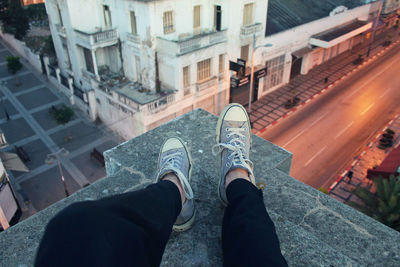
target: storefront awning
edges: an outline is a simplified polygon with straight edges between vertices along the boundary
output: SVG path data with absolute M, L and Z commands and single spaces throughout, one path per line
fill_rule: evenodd
M 29 172 L 29 170 L 21 160 L 18 156 L 17 154 L 5 152 L 0 152 L 0 157 L 4 166 L 6 170 L 11 170 L 23 172 Z
M 313 49 L 309 47 L 304 47 L 300 49 L 293 52 L 292 55 L 297 58 L 300 58 L 312 51 L 313 51 Z
M 329 48 L 334 46 L 355 36 L 368 30 L 372 27 L 372 22 L 365 22 L 356 20 L 348 24 L 343 25 L 329 30 L 316 35 L 310 38 L 310 44 L 313 45 L 324 48 Z
M 367 172 L 367 178 L 371 178 L 379 176 L 381 176 L 384 178 L 389 178 L 391 174 L 396 176 L 399 174 L 400 160 L 400 145 L 399 145 L 388 154 L 384 160 L 380 165 L 380 166 L 375 169 L 369 169 Z

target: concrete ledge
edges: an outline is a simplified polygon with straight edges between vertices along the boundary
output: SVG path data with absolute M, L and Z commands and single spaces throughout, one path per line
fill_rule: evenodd
M 164 139 L 170 136 L 178 135 L 188 142 L 194 159 L 194 168 L 192 182 L 198 213 L 194 227 L 186 233 L 172 234 L 163 258 L 162 266 L 222 266 L 221 237 L 221 224 L 224 209 L 217 198 L 216 190 L 218 181 L 218 161 L 211 153 L 211 148 L 215 141 L 215 131 L 216 117 L 202 110 L 196 110 L 112 149 L 105 153 L 107 172 L 109 176 L 40 212 L 34 216 L 0 234 L 0 243 L 2 248 L 0 252 L 1 266 L 31 266 L 46 223 L 60 210 L 73 202 L 100 198 L 105 196 L 142 188 L 153 182 L 159 148 Z M 258 181 L 266 184 L 264 197 L 268 212 L 275 223 L 282 251 L 290 266 L 397 266 L 400 261 L 400 233 L 393 230 L 316 190 L 290 177 L 289 172 L 292 157 L 290 153 L 254 135 L 251 157 L 255 164 L 255 174 Z

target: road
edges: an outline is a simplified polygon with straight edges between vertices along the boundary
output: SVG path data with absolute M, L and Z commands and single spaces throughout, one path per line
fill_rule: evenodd
M 347 78 L 340 83 L 306 105 L 302 108 L 263 133 L 261 137 L 274 143 L 293 153 L 293 160 L 291 172 L 291 176 L 316 188 L 324 187 L 328 188 L 363 149 L 393 117 L 399 111 L 400 103 L 400 47 L 396 47 L 378 59 Z

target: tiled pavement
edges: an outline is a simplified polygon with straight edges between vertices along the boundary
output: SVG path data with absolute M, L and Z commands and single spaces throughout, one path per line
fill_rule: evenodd
M 378 149 L 379 138 L 382 133 L 380 133 L 375 139 L 375 140 L 368 144 L 365 149 L 354 161 L 344 173 L 338 178 L 338 182 L 333 184 L 331 187 L 330 196 L 342 202 L 350 201 L 357 201 L 357 197 L 351 192 L 358 187 L 371 188 L 372 184 L 371 180 L 366 178 L 367 170 L 379 165 L 393 148 L 394 146 L 385 150 Z M 395 144 L 400 145 L 400 115 L 399 113 L 387 127 L 395 131 Z M 346 175 L 349 170 L 353 170 L 353 176 L 350 182 Z
M 33 70 L 29 64 L 23 60 L 24 67 L 17 75 L 21 86 L 16 86 L 15 77 L 9 74 L 6 67 L 5 57 L 15 53 L 0 41 L 0 81 L 4 82 L 4 86 L 0 86 L 0 127 L 5 134 L 7 140 L 10 145 L 1 151 L 15 152 L 15 145 L 22 146 L 32 160 L 25 164 L 30 169 L 30 173 L 24 173 L 12 171 L 9 176 L 15 188 L 24 212 L 22 218 L 25 218 L 65 197 L 64 191 L 57 166 L 44 164 L 48 153 L 53 153 L 64 147 L 70 152 L 68 156 L 62 159 L 62 166 L 68 190 L 72 193 L 78 190 L 87 183 L 92 183 L 106 175 L 105 168 L 98 162 L 90 157 L 90 152 L 95 148 L 102 152 L 114 146 L 122 141 L 119 137 L 110 133 L 90 122 L 77 111 L 74 119 L 65 125 L 58 125 L 49 113 L 51 106 L 60 106 L 69 102 L 39 74 Z M 5 110 L 10 116 L 11 120 L 6 119 Z M 72 139 L 64 138 L 71 135 Z
M 286 109 L 284 106 L 287 100 L 291 99 L 294 89 L 296 97 L 300 98 L 299 105 L 306 102 L 310 98 L 340 79 L 358 67 L 352 63 L 360 54 L 366 55 L 368 47 L 360 45 L 344 53 L 313 69 L 306 75 L 299 75 L 290 81 L 290 83 L 261 98 L 252 104 L 252 110 L 250 118 L 253 123 L 253 132 L 256 133 L 275 123 L 279 119 L 290 113 L 291 109 Z M 372 47 L 370 58 L 377 54 L 385 48 L 381 45 L 385 40 L 386 32 L 377 37 Z M 391 41 L 396 41 L 399 37 L 397 33 Z M 328 77 L 328 83 L 324 82 L 326 77 Z

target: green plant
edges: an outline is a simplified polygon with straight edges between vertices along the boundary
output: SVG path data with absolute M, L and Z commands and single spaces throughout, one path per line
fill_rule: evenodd
M 360 204 L 352 201 L 348 201 L 348 204 L 369 216 L 394 229 L 400 232 L 400 176 L 398 177 L 391 176 L 390 179 L 385 179 L 381 177 L 372 178 L 376 189 L 375 195 L 365 188 L 360 187 L 355 189 L 353 192 L 364 204 Z
M 62 107 L 57 109 L 52 113 L 54 118 L 58 124 L 62 124 L 63 125 L 67 123 L 73 118 L 74 114 L 74 110 L 64 105 Z
M 389 127 L 387 130 L 386 128 L 386 133 L 393 135 L 396 133 L 391 129 Z
M 18 76 L 16 75 L 18 71 L 22 69 L 23 65 L 21 64 L 20 59 L 18 56 L 7 56 L 6 58 L 8 71 L 12 74 L 15 75 L 16 83 L 17 86 L 18 84 Z
M 318 190 L 323 193 L 328 194 L 329 194 L 329 192 L 327 188 L 322 187 L 321 186 Z

